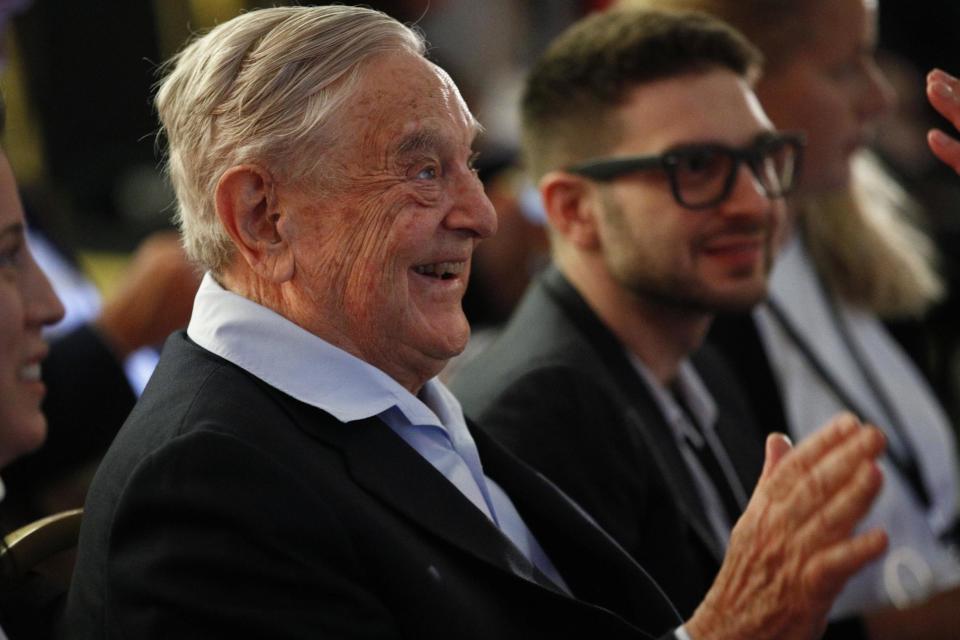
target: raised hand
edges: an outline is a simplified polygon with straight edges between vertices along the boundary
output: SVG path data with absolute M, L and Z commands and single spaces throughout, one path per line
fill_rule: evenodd
M 786 437 L 777 434 L 767 437 L 765 467 L 748 506 L 733 530 L 725 560 L 710 591 L 685 628 L 694 640 L 797 639 L 815 638 L 822 632 L 831 603 L 848 579 L 863 566 L 880 555 L 886 547 L 886 534 L 879 529 L 852 536 L 855 526 L 868 511 L 882 484 L 882 475 L 875 462 L 884 447 L 884 436 L 875 428 L 863 425 L 852 415 L 843 413 L 793 450 Z
M 193 302 L 201 276 L 188 261 L 176 231 L 160 231 L 149 236 L 137 249 L 118 289 L 105 303 L 101 315 L 95 322 L 120 358 L 144 346 L 158 345 L 173 331 L 186 326 L 189 320 Z
M 942 70 L 936 69 L 928 73 L 926 90 L 929 101 L 934 108 L 952 123 L 955 129 L 960 130 L 960 80 Z M 928 144 L 935 155 L 960 174 L 960 142 L 954 137 L 938 129 L 932 129 L 927 136 Z

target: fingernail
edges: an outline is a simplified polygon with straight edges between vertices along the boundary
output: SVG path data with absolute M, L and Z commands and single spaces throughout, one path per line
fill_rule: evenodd
M 856 431 L 860 424 L 856 416 L 850 413 L 843 413 L 840 419 L 840 428 L 842 434 L 847 435 Z
M 947 144 L 949 140 L 948 136 L 940 130 L 934 129 L 929 132 L 930 140 L 938 144 L 943 145 Z
M 931 88 L 934 93 L 946 99 L 954 100 L 954 93 L 952 89 L 945 83 L 938 81 L 936 81 L 931 84 Z

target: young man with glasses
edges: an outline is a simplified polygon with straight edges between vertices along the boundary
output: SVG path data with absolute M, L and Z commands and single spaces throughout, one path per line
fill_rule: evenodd
M 561 35 L 530 73 L 522 104 L 525 161 L 539 187 L 549 222 L 554 265 L 532 286 L 499 341 L 465 367 L 452 384 L 467 413 L 521 457 L 564 489 L 651 573 L 685 617 L 690 615 L 714 581 L 736 524 L 759 477 L 763 458 L 763 438 L 721 362 L 700 347 L 715 312 L 747 309 L 761 300 L 786 212 L 782 198 L 791 190 L 802 157 L 802 136 L 774 131 L 750 88 L 759 66 L 759 54 L 738 33 L 702 15 L 620 11 L 591 16 Z

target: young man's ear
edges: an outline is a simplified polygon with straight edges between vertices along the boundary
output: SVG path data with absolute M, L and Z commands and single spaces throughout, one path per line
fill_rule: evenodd
M 550 224 L 565 240 L 568 244 L 581 249 L 591 250 L 599 247 L 599 232 L 597 219 L 599 214 L 598 205 L 599 194 L 595 186 L 584 178 L 562 171 L 555 171 L 545 174 L 538 184 L 546 214 Z
M 269 172 L 256 165 L 237 165 L 225 172 L 218 182 L 215 195 L 216 212 L 225 229 L 233 241 L 238 252 L 253 271 L 266 280 L 279 283 L 291 279 L 294 269 L 294 259 L 286 232 L 288 227 L 285 213 L 277 205 L 273 180 Z

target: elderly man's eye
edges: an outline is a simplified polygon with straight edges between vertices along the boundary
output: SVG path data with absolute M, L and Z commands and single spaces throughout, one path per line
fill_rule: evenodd
M 471 154 L 468 160 L 468 167 L 471 171 L 476 172 L 478 171 L 478 164 L 480 157 L 480 152 L 475 152 Z
M 421 180 L 432 180 L 437 178 L 439 173 L 438 168 L 434 165 L 430 165 L 420 169 L 416 174 L 416 179 Z

